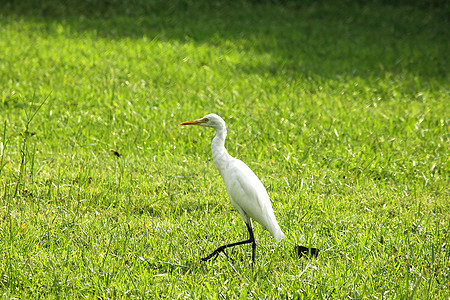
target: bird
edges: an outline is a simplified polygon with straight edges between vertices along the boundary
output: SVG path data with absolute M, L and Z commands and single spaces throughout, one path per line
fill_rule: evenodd
M 226 254 L 225 249 L 236 246 L 246 244 L 252 244 L 252 263 L 255 263 L 256 242 L 252 227 L 252 218 L 270 232 L 277 242 L 281 241 L 285 236 L 278 223 L 273 210 L 270 198 L 263 184 L 251 169 L 242 161 L 231 156 L 227 151 L 225 147 L 225 142 L 227 131 L 225 122 L 221 117 L 216 114 L 208 114 L 202 118 L 181 123 L 180 125 L 194 125 L 214 128 L 216 132 L 211 144 L 212 154 L 213 160 L 225 184 L 227 192 L 233 206 L 239 213 L 246 225 L 250 237 L 246 240 L 232 243 L 221 246 L 207 256 L 200 260 L 207 261 L 214 257 L 215 260 L 220 253 Z

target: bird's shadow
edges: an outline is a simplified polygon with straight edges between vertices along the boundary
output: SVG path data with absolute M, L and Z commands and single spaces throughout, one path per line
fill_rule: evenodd
M 232 269 L 236 269 L 236 264 L 245 264 L 245 257 L 233 258 L 225 253 L 220 253 L 215 257 L 207 261 L 202 260 L 203 256 L 181 262 L 175 262 L 159 260 L 156 260 L 152 258 L 145 258 L 142 256 L 137 257 L 141 262 L 145 264 L 146 268 L 150 271 L 156 271 L 161 274 L 170 274 L 174 273 L 185 274 L 193 273 L 201 271 L 206 272 L 214 265 L 216 260 L 224 259 L 224 262 L 229 265 Z M 250 260 L 249 265 L 254 266 Z
M 145 258 L 140 255 L 139 260 L 144 263 L 147 269 L 153 271 L 157 270 L 160 273 L 166 273 L 170 274 L 175 273 L 186 274 L 200 270 L 205 268 L 206 264 L 199 259 L 197 260 L 192 259 L 190 260 L 184 261 L 180 263 L 174 262 L 169 261 L 155 260 L 151 258 Z

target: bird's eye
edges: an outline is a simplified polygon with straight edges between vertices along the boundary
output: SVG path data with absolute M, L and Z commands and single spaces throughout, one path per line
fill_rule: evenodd
M 207 118 L 203 118 L 203 121 L 208 122 L 209 122 L 209 119 Z

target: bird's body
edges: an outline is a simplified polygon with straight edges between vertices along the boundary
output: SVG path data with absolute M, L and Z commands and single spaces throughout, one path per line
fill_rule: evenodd
M 239 212 L 244 221 L 248 223 L 250 218 L 255 220 L 271 233 L 276 240 L 280 241 L 284 236 L 276 220 L 268 194 L 262 183 L 250 168 L 240 160 L 230 156 L 227 152 L 226 158 L 222 157 L 219 158 L 213 155 L 213 159 L 225 184 L 229 196 L 232 204 Z
M 193 121 L 185 122 L 179 125 L 197 125 L 211 127 L 216 130 L 216 134 L 211 144 L 213 160 L 224 182 L 232 204 L 238 211 L 246 224 L 250 234 L 250 239 L 246 241 L 236 243 L 222 246 L 205 259 L 206 260 L 222 251 L 226 248 L 245 243 L 253 243 L 253 261 L 256 245 L 253 235 L 250 218 L 255 220 L 271 233 L 275 240 L 279 241 L 283 239 L 284 235 L 279 226 L 273 211 L 269 196 L 262 183 L 254 173 L 244 162 L 229 155 L 224 145 L 227 131 L 224 120 L 215 114 L 208 114 L 204 118 Z

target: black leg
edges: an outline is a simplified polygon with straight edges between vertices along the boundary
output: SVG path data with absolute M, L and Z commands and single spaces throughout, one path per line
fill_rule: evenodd
M 252 241 L 252 261 L 254 264 L 255 260 L 256 244 L 256 240 L 255 240 L 252 228 L 251 223 L 247 224 L 246 223 L 250 237 L 250 238 L 248 239 Z
M 201 259 L 203 261 L 207 261 L 213 257 L 216 258 L 220 252 L 224 252 L 225 249 L 230 247 L 234 247 L 234 246 L 252 243 L 252 262 L 254 263 L 255 259 L 256 243 L 253 232 L 251 224 L 251 222 L 247 223 L 249 224 L 246 223 L 249 234 L 249 239 L 247 240 L 242 241 L 224 245 L 216 249 L 216 250 L 206 257 Z

